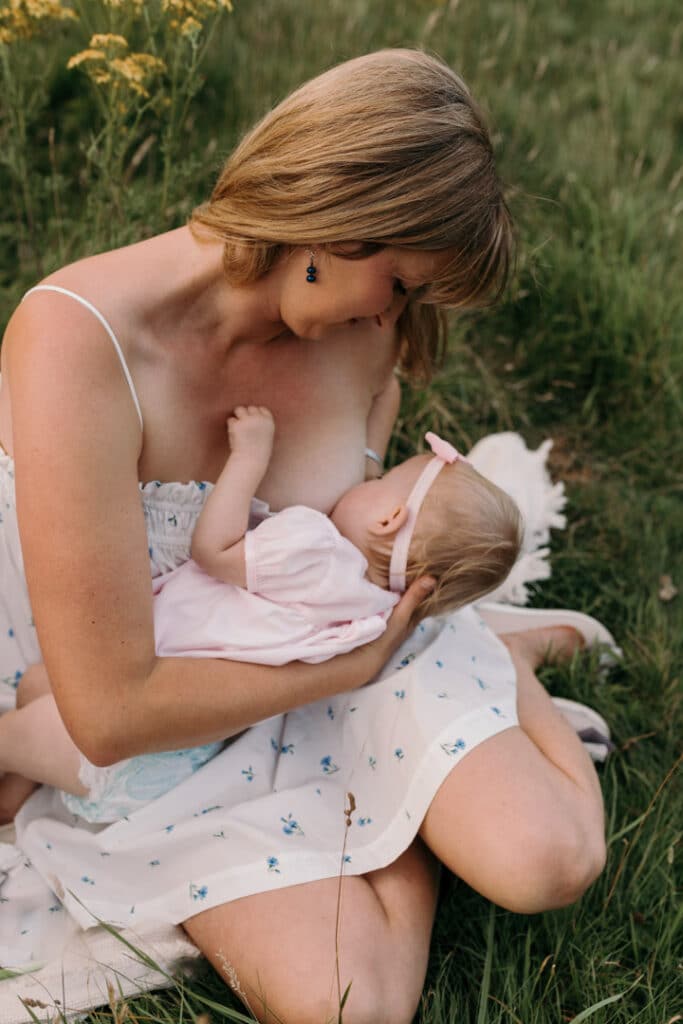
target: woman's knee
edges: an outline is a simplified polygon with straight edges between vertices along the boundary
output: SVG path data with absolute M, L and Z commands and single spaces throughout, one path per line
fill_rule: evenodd
M 358 965 L 342 978 L 341 993 L 330 994 L 330 984 L 309 984 L 292 989 L 279 999 L 276 993 L 271 993 L 271 998 L 249 999 L 249 1008 L 262 1024 L 323 1024 L 343 1019 L 344 1024 L 411 1024 L 417 1009 L 420 993 L 409 992 L 401 977 L 393 977 L 390 984 L 386 976 L 367 967 Z
M 514 883 L 510 885 L 509 900 L 503 900 L 502 905 L 515 912 L 529 914 L 566 907 L 578 901 L 604 870 L 606 855 L 604 835 L 602 829 L 586 830 L 566 824 L 555 832 L 546 829 L 543 835 L 528 836 L 524 848 L 519 850 Z

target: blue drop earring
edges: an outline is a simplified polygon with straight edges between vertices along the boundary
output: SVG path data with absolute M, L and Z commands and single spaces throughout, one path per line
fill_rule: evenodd
M 316 255 L 315 250 L 309 250 L 309 264 L 306 270 L 306 281 L 310 283 L 315 283 L 317 278 L 317 268 L 314 261 Z

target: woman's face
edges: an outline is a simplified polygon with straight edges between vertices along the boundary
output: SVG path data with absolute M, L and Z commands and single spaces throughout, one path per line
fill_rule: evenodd
M 364 321 L 373 320 L 381 327 L 395 324 L 411 295 L 430 283 L 450 256 L 449 252 L 425 252 L 389 247 L 365 258 L 351 259 L 319 249 L 314 258 L 317 272 L 315 282 L 306 281 L 306 269 L 310 262 L 310 251 L 299 247 L 290 253 L 281 266 L 280 289 L 280 318 L 294 334 L 305 339 L 318 340 L 326 336 L 333 328 L 353 328 Z

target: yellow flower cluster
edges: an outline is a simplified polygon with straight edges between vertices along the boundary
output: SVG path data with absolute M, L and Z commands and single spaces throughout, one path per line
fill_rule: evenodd
M 115 9 L 119 9 L 131 6 L 136 13 L 140 12 L 144 8 L 145 0 L 102 0 L 105 6 Z
M 177 31 L 186 38 L 196 37 L 202 30 L 202 19 L 212 14 L 223 11 L 232 11 L 232 0 L 162 0 L 162 10 L 171 16 L 169 23 L 170 28 Z
M 18 38 L 26 39 L 31 37 L 42 27 L 41 23 L 47 20 L 62 20 L 75 19 L 76 15 L 72 8 L 64 6 L 59 0 L 5 0 L 3 8 L 0 12 L 0 44 L 7 44 Z
M 115 88 L 121 85 L 127 88 L 132 92 L 144 98 L 149 96 L 147 85 L 154 76 L 163 72 L 166 68 L 164 61 L 148 53 L 134 52 L 126 52 L 128 48 L 127 40 L 121 35 L 109 33 L 92 35 L 88 48 L 72 56 L 67 63 L 68 70 L 85 64 L 84 69 L 93 82 L 99 85 L 113 83 Z

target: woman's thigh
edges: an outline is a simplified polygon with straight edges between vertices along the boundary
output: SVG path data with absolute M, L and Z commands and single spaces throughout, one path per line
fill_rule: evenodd
M 585 792 L 544 755 L 521 728 L 514 727 L 496 735 L 472 750 L 451 772 L 435 795 L 419 832 L 423 840 L 439 860 L 481 894 L 501 906 L 519 913 L 530 913 L 562 906 L 575 901 L 601 870 L 599 851 L 602 843 L 602 819 L 593 811 Z
M 392 864 L 367 876 L 345 877 L 341 885 L 333 878 L 246 897 L 207 911 L 185 922 L 185 928 L 195 943 L 262 1022 L 290 1024 L 324 1024 L 338 1019 L 339 995 L 351 986 L 343 1014 L 344 1024 L 408 1024 L 413 1019 L 423 987 L 438 886 L 438 865 L 419 839 Z

